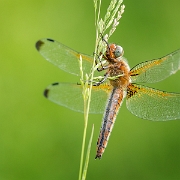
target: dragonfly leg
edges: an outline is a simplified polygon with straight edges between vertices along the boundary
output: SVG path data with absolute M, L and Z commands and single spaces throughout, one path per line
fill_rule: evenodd
M 100 64 L 101 68 L 97 68 L 97 72 L 98 70 L 99 72 L 105 70 L 109 68 L 108 66 L 103 66 L 101 59 L 100 60 L 99 56 L 102 55 L 101 51 L 100 54 L 96 54 L 96 53 L 93 54 L 97 56 L 96 61 L 95 60 L 96 66 L 99 62 L 101 65 Z M 108 43 L 103 36 L 101 32 L 100 35 L 102 39 L 102 42 L 103 40 L 106 44 L 107 46 L 107 50 L 109 53 L 110 49 L 109 44 Z M 107 59 L 109 58 L 104 55 L 101 57 L 106 60 L 109 60 Z
M 94 83 L 93 86 L 98 86 L 104 82 L 109 76 L 109 75 L 108 71 L 106 74 L 105 72 L 103 79 L 98 82 Z
M 95 56 L 96 54 L 97 58 L 95 60 L 96 65 L 100 63 L 100 69 L 98 66 L 97 70 L 98 72 L 102 71 L 106 69 L 108 69 L 108 67 L 104 66 L 103 65 L 101 59 L 100 59 L 98 54 L 94 53 Z M 103 55 L 103 59 L 107 59 L 104 57 Z M 97 61 L 97 59 L 98 59 L 98 60 Z

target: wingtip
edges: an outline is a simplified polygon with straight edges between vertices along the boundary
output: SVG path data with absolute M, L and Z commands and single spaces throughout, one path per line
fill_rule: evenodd
M 36 42 L 35 46 L 38 51 L 41 49 L 42 45 L 44 45 L 44 42 L 43 39 Z M 51 42 L 56 42 L 53 39 L 47 38 L 46 40 Z M 45 39 L 44 40 L 45 40 Z
M 45 89 L 44 91 L 44 95 L 47 99 L 48 97 L 49 89 Z
M 44 93 L 43 93 L 46 98 L 48 98 L 50 89 L 48 88 L 47 87 L 44 91 Z M 50 85 L 51 86 L 55 86 L 59 84 L 60 83 L 56 82 Z
M 38 51 L 39 51 L 42 46 L 44 43 L 42 40 L 40 40 L 36 42 L 35 46 Z

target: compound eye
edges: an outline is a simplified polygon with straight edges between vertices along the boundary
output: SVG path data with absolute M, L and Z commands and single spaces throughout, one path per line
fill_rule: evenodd
M 116 46 L 116 50 L 114 52 L 115 57 L 117 58 L 122 56 L 124 51 L 123 52 L 123 48 L 120 46 Z

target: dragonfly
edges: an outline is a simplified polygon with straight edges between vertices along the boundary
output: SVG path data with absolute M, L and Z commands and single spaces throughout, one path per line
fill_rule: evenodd
M 98 70 L 96 74 L 103 71 L 104 75 L 103 78 L 92 86 L 92 97 L 90 107 L 90 113 L 104 113 L 97 143 L 97 150 L 95 158 L 101 159 L 106 147 L 118 113 L 124 99 L 126 99 L 126 104 L 127 108 L 131 113 L 140 118 L 155 121 L 163 121 L 180 119 L 180 93 L 167 92 L 142 85 L 144 83 L 155 83 L 163 80 L 176 73 L 180 68 L 180 49 L 173 52 L 163 57 L 143 62 L 138 64 L 131 69 L 123 55 L 124 51 L 122 47 L 116 44 L 108 44 L 107 42 L 107 48 L 103 58 L 107 63 Z M 76 51 L 54 40 L 45 38 L 37 41 L 36 48 L 41 55 L 47 60 L 62 70 L 75 75 L 79 76 L 79 58 L 82 57 L 83 69 L 84 72 L 90 72 L 93 62 L 93 56 L 87 55 Z M 44 91 L 45 97 L 51 101 L 75 111 L 82 112 L 84 109 L 82 95 L 82 87 L 76 83 L 67 83 L 57 82 L 48 86 Z M 116 77 L 114 79 L 110 77 Z

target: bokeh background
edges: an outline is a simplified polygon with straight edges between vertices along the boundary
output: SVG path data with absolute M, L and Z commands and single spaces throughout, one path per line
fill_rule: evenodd
M 93 0 L 86 1 L 80 0 L 71 1 L 57 0 L 28 0 L 24 1 L 18 0 L 0 0 L 0 96 L 0 180 L 20 180 L 77 179 L 78 175 L 81 146 L 84 122 L 83 121 L 83 114 L 78 113 L 56 105 L 44 98 L 42 94 L 45 87 L 54 82 L 77 82 L 78 78 L 62 71 L 42 58 L 35 48 L 35 41 L 46 37 L 55 39 L 78 51 L 88 54 L 93 54 L 95 39 L 94 14 Z M 111 179 L 134 180 L 175 180 L 180 179 L 180 121 L 154 122 L 140 119 L 132 115 L 126 108 L 125 102 L 121 109 L 115 125 L 107 148 L 101 160 L 94 160 L 96 149 L 96 143 L 101 123 L 102 115 L 90 115 L 88 133 L 88 137 L 93 123 L 95 128 L 87 179 Z M 124 0 L 126 8 L 117 30 L 109 41 L 123 45 L 125 52 L 125 56 L 128 60 L 131 67 L 143 61 L 161 57 L 175 50 L 180 48 L 180 0 L 167 1 L 161 0 L 132 1 Z M 159 83 L 150 85 L 156 88 L 172 92 L 180 92 L 180 72 Z M 104 1 L 102 5 L 102 14 L 106 11 L 109 1 Z

